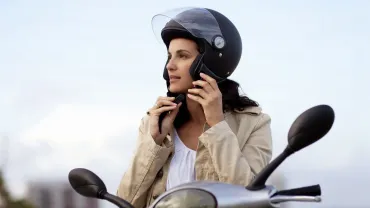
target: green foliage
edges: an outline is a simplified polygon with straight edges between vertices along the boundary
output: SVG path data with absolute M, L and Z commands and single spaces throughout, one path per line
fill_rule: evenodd
M 12 198 L 8 190 L 7 190 L 3 175 L 1 169 L 0 172 L 0 196 L 2 200 L 2 203 L 6 205 L 5 207 L 8 208 L 34 208 L 31 204 L 24 199 L 18 199 L 16 200 Z

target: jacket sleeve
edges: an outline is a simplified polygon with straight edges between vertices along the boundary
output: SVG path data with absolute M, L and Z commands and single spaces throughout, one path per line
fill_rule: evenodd
M 117 192 L 117 196 L 124 199 L 130 203 L 136 208 L 141 208 L 145 207 L 148 191 L 152 184 L 158 172 L 165 163 L 167 158 L 170 153 L 170 148 L 162 144 L 161 146 L 156 144 L 150 133 L 149 128 L 148 119 L 143 118 L 140 125 L 138 138 L 135 152 L 131 161 L 120 182 Z
M 247 186 L 259 171 L 267 165 L 271 159 L 272 155 L 272 139 L 270 126 L 271 118 L 266 114 L 261 114 L 259 120 L 251 133 L 249 134 L 245 145 L 241 149 L 237 137 L 231 129 L 226 121 L 222 121 L 209 129 L 201 135 L 200 140 L 203 143 L 210 153 L 213 164 L 221 182 L 236 184 Z

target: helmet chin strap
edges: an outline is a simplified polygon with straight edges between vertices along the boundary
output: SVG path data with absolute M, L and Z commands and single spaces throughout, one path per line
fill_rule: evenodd
M 216 80 L 217 83 L 219 83 L 227 79 L 228 78 L 222 78 L 218 76 L 209 69 L 203 62 L 203 54 L 199 54 L 195 60 L 190 68 L 190 74 L 193 79 L 194 80 L 198 80 L 203 79 L 200 77 L 200 73 L 203 73 L 211 77 Z

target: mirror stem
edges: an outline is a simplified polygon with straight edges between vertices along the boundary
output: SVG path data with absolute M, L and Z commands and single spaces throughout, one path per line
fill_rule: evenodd
M 289 145 L 288 145 L 283 152 L 270 163 L 260 172 L 258 173 L 254 179 L 246 188 L 249 190 L 256 190 L 263 189 L 268 178 L 281 163 L 294 152 L 290 147 Z
M 121 208 L 134 208 L 133 206 L 124 200 L 114 195 L 110 194 L 106 192 L 102 195 L 102 198 L 116 205 Z

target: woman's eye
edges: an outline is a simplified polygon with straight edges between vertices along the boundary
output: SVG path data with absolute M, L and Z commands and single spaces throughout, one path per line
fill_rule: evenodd
M 186 59 L 188 57 L 186 55 L 182 54 L 181 54 L 178 56 L 182 59 Z

